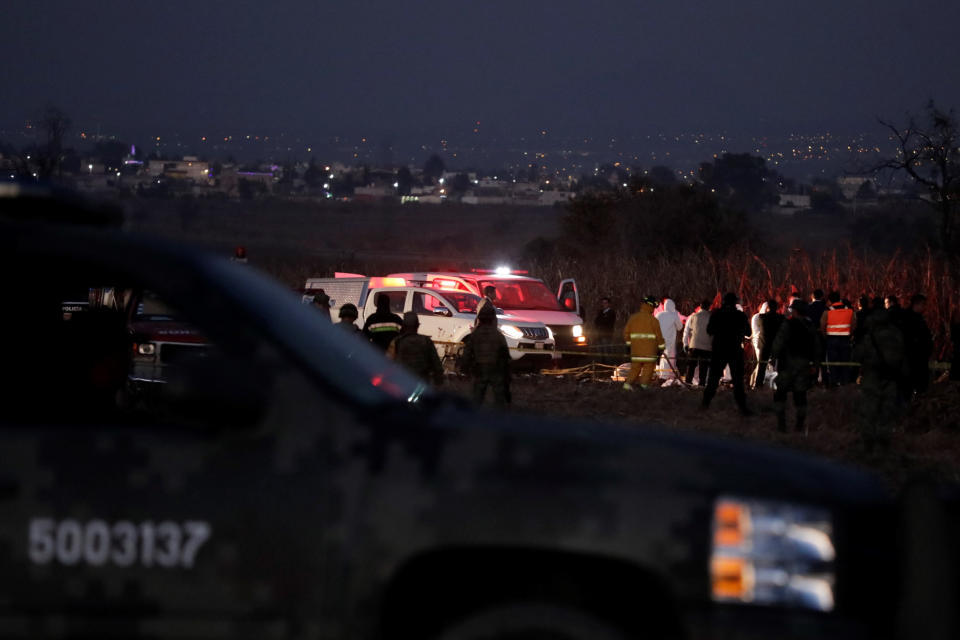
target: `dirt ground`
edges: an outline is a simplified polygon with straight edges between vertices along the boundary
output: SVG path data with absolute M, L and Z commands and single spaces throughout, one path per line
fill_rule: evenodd
M 960 384 L 946 382 L 934 384 L 926 396 L 911 406 L 895 431 L 888 451 L 868 453 L 861 443 L 857 426 L 858 389 L 855 385 L 833 390 L 815 389 L 808 394 L 808 434 L 777 432 L 771 391 L 748 392 L 748 403 L 757 415 L 743 418 L 737 410 L 729 387 L 722 387 L 708 411 L 699 411 L 702 392 L 699 388 L 667 387 L 631 392 L 623 391 L 620 383 L 586 378 L 519 375 L 512 382 L 513 411 L 595 421 L 619 421 L 701 433 L 719 437 L 754 441 L 791 448 L 873 470 L 886 478 L 894 489 L 919 476 L 943 481 L 960 482 Z M 467 380 L 453 379 L 447 386 L 449 391 L 469 396 L 471 386 Z M 788 408 L 788 425 L 793 423 L 792 408 Z

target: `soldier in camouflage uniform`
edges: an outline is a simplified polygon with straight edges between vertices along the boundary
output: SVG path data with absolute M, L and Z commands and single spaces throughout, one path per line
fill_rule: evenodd
M 862 381 L 860 386 L 859 419 L 862 439 L 867 450 L 872 450 L 878 445 L 884 448 L 888 445 L 893 426 L 900 412 L 899 385 L 907 367 L 904 335 L 894 321 L 894 317 L 887 308 L 871 312 L 863 338 L 855 347 L 852 357 L 862 364 Z
M 395 338 L 388 347 L 387 356 L 406 367 L 417 376 L 438 385 L 443 384 L 443 368 L 435 347 L 430 337 L 416 333 L 420 324 L 416 312 L 409 311 L 403 315 L 403 325 L 400 335 Z
M 777 416 L 779 430 L 785 432 L 787 428 L 786 421 L 786 403 L 788 394 L 792 391 L 796 414 L 796 431 L 805 429 L 807 405 L 806 393 L 815 381 L 816 373 L 821 361 L 822 343 L 818 329 L 808 317 L 807 303 L 800 299 L 796 299 L 790 304 L 790 318 L 783 322 L 774 340 L 770 355 L 777 363 L 776 389 L 774 393 L 774 405 Z
M 462 370 L 474 379 L 473 391 L 474 399 L 478 404 L 483 402 L 488 386 L 492 389 L 494 404 L 501 407 L 509 402 L 510 394 L 510 355 L 505 339 L 496 326 L 496 311 L 493 305 L 484 305 L 478 314 L 478 326 L 472 333 L 464 348 L 462 359 Z

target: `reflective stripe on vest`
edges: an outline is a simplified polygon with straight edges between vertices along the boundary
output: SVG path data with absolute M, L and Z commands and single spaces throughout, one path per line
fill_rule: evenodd
M 644 333 L 630 333 L 630 340 L 639 339 L 656 339 L 656 334 Z
M 851 335 L 852 322 L 854 315 L 854 310 L 842 308 L 840 309 L 830 309 L 827 313 L 826 335 L 831 336 L 840 336 L 845 337 Z
M 390 332 L 400 332 L 400 326 L 393 322 L 388 322 L 386 323 L 373 323 L 369 325 L 367 329 L 369 333 Z

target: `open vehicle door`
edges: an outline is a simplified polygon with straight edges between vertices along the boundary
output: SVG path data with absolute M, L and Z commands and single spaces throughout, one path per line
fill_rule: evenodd
M 574 279 L 563 279 L 560 284 L 557 295 L 557 298 L 562 308 L 567 311 L 575 312 L 582 317 L 580 300 L 576 283 Z

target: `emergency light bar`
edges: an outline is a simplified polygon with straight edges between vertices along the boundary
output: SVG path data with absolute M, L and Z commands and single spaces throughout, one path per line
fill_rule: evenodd
M 499 267 L 495 269 L 471 269 L 471 273 L 483 274 L 506 275 L 529 275 L 529 270 L 512 270 L 507 267 Z

